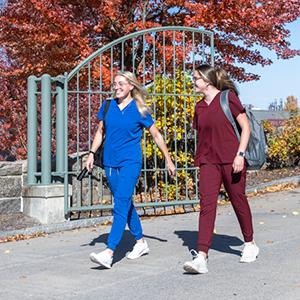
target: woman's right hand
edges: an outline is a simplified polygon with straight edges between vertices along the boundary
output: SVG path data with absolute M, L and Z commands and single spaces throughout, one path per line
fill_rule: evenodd
M 87 161 L 85 163 L 86 169 L 87 169 L 89 173 L 91 173 L 93 169 L 94 158 L 94 154 L 93 153 L 89 153 L 89 155 Z
M 167 166 L 168 172 L 170 176 L 174 176 L 176 173 L 176 169 L 174 163 L 172 161 L 168 161 L 170 162 L 167 162 Z

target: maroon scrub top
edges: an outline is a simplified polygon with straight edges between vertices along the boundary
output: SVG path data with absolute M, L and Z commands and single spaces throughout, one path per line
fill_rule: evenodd
M 195 158 L 194 161 L 194 166 L 198 166 L 205 163 L 223 164 L 232 163 L 237 153 L 239 145 L 239 142 L 232 126 L 223 111 L 220 104 L 220 98 L 221 92 L 219 92 L 208 106 L 204 100 L 197 103 L 195 107 L 193 127 L 198 132 L 198 140 Z M 237 96 L 231 91 L 228 93 L 229 106 L 235 121 L 237 116 L 241 113 L 245 112 L 245 110 Z

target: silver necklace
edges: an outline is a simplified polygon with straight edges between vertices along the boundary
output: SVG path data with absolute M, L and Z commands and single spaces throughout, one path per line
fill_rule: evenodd
M 132 102 L 132 99 L 129 104 L 122 110 L 122 114 L 124 114 L 124 112 L 128 109 Z

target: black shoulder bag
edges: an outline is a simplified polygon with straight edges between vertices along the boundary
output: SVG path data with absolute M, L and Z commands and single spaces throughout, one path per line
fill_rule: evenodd
M 112 100 L 108 99 L 105 102 L 104 113 L 103 118 L 102 137 L 102 142 L 101 144 L 94 155 L 94 165 L 101 167 L 102 169 L 104 168 L 103 163 L 104 150 L 105 142 L 105 135 L 106 131 L 105 122 L 105 118 L 109 108 L 111 101 Z M 81 181 L 84 177 L 86 175 L 87 171 L 86 166 L 77 177 L 77 180 Z
M 94 165 L 95 165 L 102 168 L 102 169 L 104 168 L 103 163 L 104 150 L 105 142 L 105 136 L 106 132 L 105 119 L 111 100 L 106 100 L 105 103 L 103 119 L 102 136 L 102 142 L 98 149 L 97 150 L 94 156 Z

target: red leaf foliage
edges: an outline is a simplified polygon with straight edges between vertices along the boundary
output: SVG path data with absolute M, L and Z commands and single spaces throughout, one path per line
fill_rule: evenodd
M 300 2 L 296 0 L 280 0 L 276 1 L 264 0 L 197 0 L 193 1 L 173 0 L 162 1 L 158 0 L 47 0 L 3 0 L 0 5 L 0 41 L 1 47 L 0 72 L 0 140 L 2 147 L 2 159 L 6 159 L 8 154 L 20 159 L 26 158 L 27 130 L 26 109 L 27 97 L 26 93 L 27 87 L 26 83 L 28 76 L 33 75 L 38 77 L 46 73 L 53 77 L 71 71 L 82 61 L 98 49 L 124 35 L 144 29 L 156 27 L 177 25 L 204 29 L 214 31 L 215 43 L 215 64 L 224 68 L 229 72 L 231 76 L 240 82 L 259 79 L 258 75 L 246 72 L 244 68 L 235 66 L 235 63 L 247 63 L 253 65 L 270 65 L 272 61 L 262 56 L 253 46 L 258 45 L 273 50 L 277 53 L 278 58 L 285 59 L 300 55 L 300 51 L 291 49 L 288 40 L 289 32 L 284 25 L 297 19 L 300 15 Z

